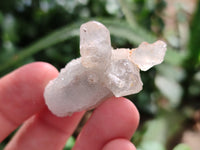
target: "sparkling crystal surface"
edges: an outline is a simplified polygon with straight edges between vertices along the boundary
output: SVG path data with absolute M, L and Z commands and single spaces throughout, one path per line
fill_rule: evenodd
M 81 57 L 70 62 L 61 70 L 57 78 L 49 82 L 45 89 L 44 96 L 45 102 L 52 113 L 58 116 L 64 116 L 71 115 L 72 113 L 93 108 L 109 97 L 113 96 L 119 97 L 137 93 L 142 90 L 143 84 L 140 77 L 140 69 L 144 71 L 149 69 L 154 65 L 161 63 L 163 61 L 166 49 L 166 45 L 163 41 L 158 41 L 152 44 L 144 43 L 144 42 L 137 48 L 132 50 L 123 48 L 117 49 L 112 48 L 110 40 L 110 34 L 107 28 L 101 23 L 95 21 L 91 21 L 82 25 L 80 29 L 80 49 Z
M 45 96 L 46 103 L 48 107 L 55 115 L 60 116 L 64 116 L 72 114 L 74 112 L 81 111 L 86 109 L 95 107 L 100 101 L 98 100 L 103 100 L 113 95 L 112 94 L 111 92 L 108 88 L 104 86 L 103 82 L 101 82 L 99 73 L 94 70 L 90 70 L 86 68 L 84 68 L 81 64 L 81 59 L 76 59 L 78 60 L 74 60 L 63 69 L 62 70 L 57 78 L 50 82 L 46 87 L 44 96 Z
M 118 97 L 132 94 L 137 93 L 141 90 L 142 90 L 142 82 L 140 78 L 139 69 L 137 66 L 128 60 L 126 59 L 120 59 L 118 60 L 113 60 L 111 63 L 111 64 L 107 70 L 107 79 L 106 83 L 107 87 L 111 90 L 116 97 Z

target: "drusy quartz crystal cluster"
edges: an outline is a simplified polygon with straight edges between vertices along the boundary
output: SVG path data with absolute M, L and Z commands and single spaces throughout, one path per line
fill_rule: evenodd
M 84 24 L 80 27 L 80 51 L 81 57 L 70 62 L 63 68 L 57 78 L 49 82 L 45 89 L 44 95 L 46 104 L 52 113 L 58 116 L 66 116 L 76 112 L 93 108 L 111 96 L 119 97 L 137 93 L 142 90 L 143 84 L 140 77 L 140 70 L 145 71 L 153 66 L 161 63 L 164 58 L 166 50 L 166 44 L 162 41 L 158 41 L 152 44 L 149 44 L 145 42 L 141 43 L 138 48 L 132 49 L 118 48 L 120 49 L 112 49 L 109 30 L 101 23 L 95 21 L 91 21 Z

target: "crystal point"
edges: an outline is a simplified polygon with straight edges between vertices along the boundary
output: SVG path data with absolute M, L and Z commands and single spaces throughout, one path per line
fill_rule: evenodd
M 165 43 L 162 41 L 157 41 L 156 43 L 150 44 L 146 42 L 141 43 L 139 46 L 139 47 L 132 51 L 132 55 L 130 57 L 133 62 L 143 71 L 146 71 L 155 65 L 160 64 L 164 59 L 165 53 L 167 48 L 166 47 L 166 43 Z
M 94 21 L 91 21 L 81 25 L 80 30 L 80 52 L 82 59 L 82 65 L 87 68 L 91 68 L 95 67 L 97 68 L 104 69 L 105 67 L 109 62 L 111 58 L 111 48 L 112 50 L 110 39 L 110 34 L 108 29 L 102 24 L 98 22 Z

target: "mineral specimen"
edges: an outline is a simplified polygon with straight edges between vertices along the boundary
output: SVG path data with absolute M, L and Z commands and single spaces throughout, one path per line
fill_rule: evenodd
M 144 42 L 135 49 L 113 49 L 111 45 L 110 34 L 107 28 L 101 23 L 95 21 L 91 21 L 84 24 L 80 27 L 80 51 L 81 57 L 70 62 L 61 71 L 57 78 L 49 82 L 45 89 L 44 95 L 46 104 L 52 113 L 60 117 L 70 115 L 75 112 L 94 108 L 103 101 L 112 96 L 120 97 L 136 93 L 142 90 L 143 84 L 140 77 L 139 70 L 145 71 L 155 65 L 159 64 L 163 61 L 166 50 L 166 45 L 163 41 L 158 41 L 152 44 Z

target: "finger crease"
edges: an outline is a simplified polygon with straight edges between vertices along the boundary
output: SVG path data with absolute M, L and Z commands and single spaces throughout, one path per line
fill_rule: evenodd
M 7 120 L 7 123 L 8 121 L 11 125 L 15 126 L 19 126 L 19 123 L 18 123 L 12 119 L 10 118 L 12 117 L 8 117 L 10 116 L 5 113 L 1 111 L 0 112 L 0 116 L 6 120 Z
M 62 134 L 67 135 L 72 134 L 70 133 L 69 132 L 58 127 L 52 124 L 46 120 L 40 117 L 38 117 L 38 120 L 45 125 L 51 128 L 57 132 Z

